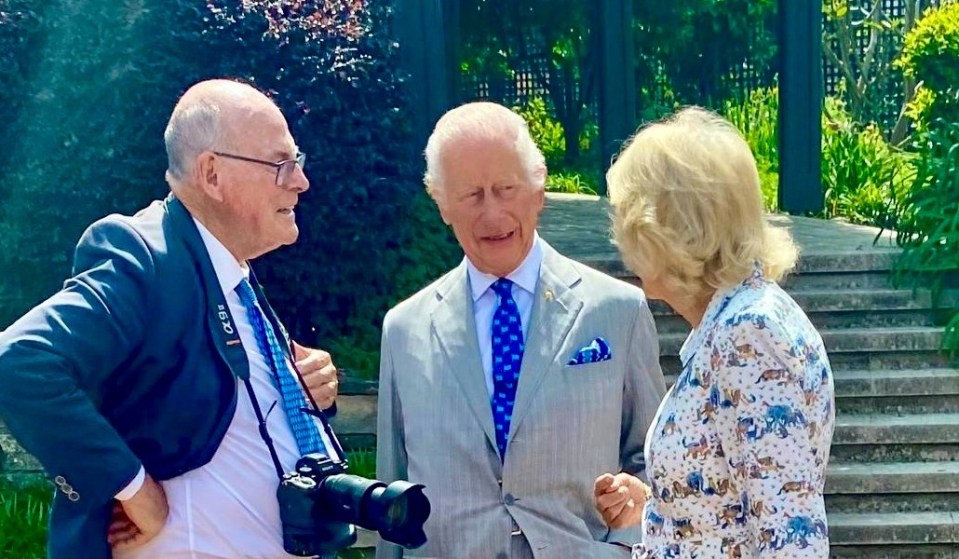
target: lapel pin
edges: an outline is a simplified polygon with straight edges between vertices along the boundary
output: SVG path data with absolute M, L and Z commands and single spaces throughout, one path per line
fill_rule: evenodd
M 546 301 L 549 302 L 553 301 L 554 297 L 554 292 L 553 294 L 552 290 L 547 289 L 545 292 L 544 296 Z

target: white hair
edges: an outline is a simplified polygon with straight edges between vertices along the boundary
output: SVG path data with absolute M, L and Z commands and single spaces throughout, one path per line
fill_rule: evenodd
M 192 171 L 197 157 L 204 151 L 215 149 L 221 142 L 223 136 L 222 111 L 218 103 L 212 99 L 203 99 L 196 102 L 175 107 L 164 133 L 164 138 L 168 161 L 167 175 L 176 180 L 184 180 Z
M 430 136 L 425 149 L 426 167 L 424 182 L 429 193 L 437 201 L 441 200 L 444 192 L 441 157 L 446 147 L 451 141 L 466 138 L 496 139 L 511 136 L 515 137 L 514 148 L 526 168 L 531 186 L 540 189 L 545 188 L 546 171 L 545 158 L 531 137 L 528 126 L 522 117 L 502 105 L 490 102 L 475 102 L 462 105 L 449 111 L 440 118 Z

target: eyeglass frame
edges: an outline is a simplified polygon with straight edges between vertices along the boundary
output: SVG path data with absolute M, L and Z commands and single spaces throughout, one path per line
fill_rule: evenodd
M 294 159 L 290 159 L 274 162 L 223 152 L 216 151 L 212 151 L 213 154 L 218 156 L 236 160 L 260 164 L 274 168 L 276 171 L 275 181 L 274 182 L 275 186 L 281 186 L 292 175 L 296 165 L 299 165 L 301 169 L 305 166 L 306 154 L 297 151 Z M 282 182 L 280 180 L 280 175 L 285 166 L 290 169 Z

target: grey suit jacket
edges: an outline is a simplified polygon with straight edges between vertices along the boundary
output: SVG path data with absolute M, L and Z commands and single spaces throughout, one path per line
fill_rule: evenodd
M 392 544 L 380 543 L 377 557 L 423 557 L 453 559 L 508 557 L 512 538 L 525 536 L 535 559 L 628 558 L 627 550 L 605 542 L 637 543 L 642 539 L 638 527 L 616 532 L 608 530 L 594 506 L 593 483 L 598 475 L 623 471 L 642 474 L 644 437 L 665 391 L 654 324 L 642 291 L 561 256 L 544 242 L 544 256 L 526 341 L 505 463 L 501 464 L 496 448 L 490 400 L 481 361 L 465 262 L 391 311 L 384 320 L 378 412 L 377 476 L 384 481 L 404 479 L 424 484 L 433 509 L 425 527 L 429 542 L 418 550 L 404 551 Z M 598 336 L 611 345 L 612 360 L 570 367 L 566 362 Z M 515 524 L 523 536 L 510 536 Z

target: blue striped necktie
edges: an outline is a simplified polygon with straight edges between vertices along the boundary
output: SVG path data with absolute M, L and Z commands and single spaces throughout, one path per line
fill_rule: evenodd
M 287 356 L 263 310 L 249 281 L 244 278 L 237 286 L 236 291 L 246 310 L 248 318 L 254 332 L 259 349 L 272 371 L 271 379 L 281 395 L 283 407 L 301 455 L 315 453 L 328 454 L 313 417 L 301 410 L 308 407 L 306 399 L 298 379 L 290 368 L 287 360 Z
M 491 403 L 497 442 L 501 460 L 505 460 L 508 436 L 524 350 L 524 342 L 520 314 L 512 293 L 513 281 L 501 277 L 491 285 L 498 298 L 498 305 L 493 316 L 491 336 L 492 355 L 493 392 Z

